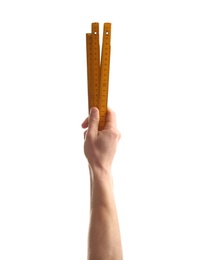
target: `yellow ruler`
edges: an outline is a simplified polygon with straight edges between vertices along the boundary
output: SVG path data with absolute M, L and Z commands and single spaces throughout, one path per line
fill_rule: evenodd
M 88 93 L 88 103 L 89 111 L 92 107 L 96 107 L 100 110 L 100 115 L 99 130 L 102 130 L 104 128 L 105 124 L 107 110 L 108 96 L 109 81 L 110 59 L 110 52 L 111 30 L 111 23 L 104 23 L 103 37 L 101 59 L 100 58 L 99 30 L 99 23 L 92 23 L 91 29 L 91 33 L 86 33 L 86 40 L 87 62 L 87 71 Z

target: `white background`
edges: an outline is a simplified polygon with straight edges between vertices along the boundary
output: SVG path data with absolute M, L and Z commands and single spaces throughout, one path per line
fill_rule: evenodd
M 109 93 L 109 106 L 116 112 L 118 127 L 122 134 L 113 166 L 115 193 L 119 216 L 125 260 L 164 260 L 211 259 L 211 91 L 211 9 L 208 1 L 163 1 L 150 0 L 146 1 L 57 1 L 40 0 L 34 1 L 11 1 L 1 0 L 0 5 L 0 260 L 86 259 L 87 249 L 87 236 L 89 220 L 89 177 L 86 160 L 83 153 L 83 131 L 80 126 L 87 114 L 87 91 L 85 34 L 91 31 L 91 22 L 99 22 L 101 33 L 104 22 L 112 22 L 110 86 Z

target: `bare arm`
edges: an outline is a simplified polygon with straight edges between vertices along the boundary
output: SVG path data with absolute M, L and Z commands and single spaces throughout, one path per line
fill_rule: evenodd
M 88 260 L 123 260 L 122 252 L 121 239 L 118 218 L 113 190 L 111 171 L 111 166 L 116 150 L 117 145 L 120 138 L 120 134 L 116 127 L 116 121 L 115 114 L 112 110 L 108 109 L 105 129 L 98 132 L 99 114 L 98 109 L 92 108 L 89 118 L 88 118 L 83 122 L 82 127 L 87 129 L 84 134 L 85 141 L 84 144 L 84 151 L 89 163 L 91 195 L 90 222 L 88 240 Z

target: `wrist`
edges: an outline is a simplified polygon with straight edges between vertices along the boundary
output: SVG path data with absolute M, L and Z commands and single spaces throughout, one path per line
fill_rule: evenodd
M 103 208 L 107 210 L 111 210 L 111 207 L 113 210 L 113 181 L 111 173 L 110 168 L 97 167 L 91 168 L 89 165 L 90 170 L 90 174 L 91 178 L 90 178 L 92 190 L 91 191 L 91 210 Z
M 93 166 L 89 165 L 90 173 L 93 178 L 99 178 L 97 177 L 108 178 L 111 174 L 111 167 L 107 166 L 99 166 L 95 165 Z

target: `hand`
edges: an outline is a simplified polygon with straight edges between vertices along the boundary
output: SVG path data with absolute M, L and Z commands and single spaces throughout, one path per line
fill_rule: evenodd
M 121 135 L 116 126 L 116 118 L 115 114 L 112 110 L 108 108 L 107 110 L 106 123 L 104 129 L 98 132 L 99 118 L 99 110 L 94 106 L 91 110 L 89 117 L 86 118 L 82 124 L 82 128 L 88 128 L 84 133 L 84 152 L 87 159 L 92 170 L 106 170 L 106 171 L 110 170 L 114 156 L 116 151 L 117 145 Z

